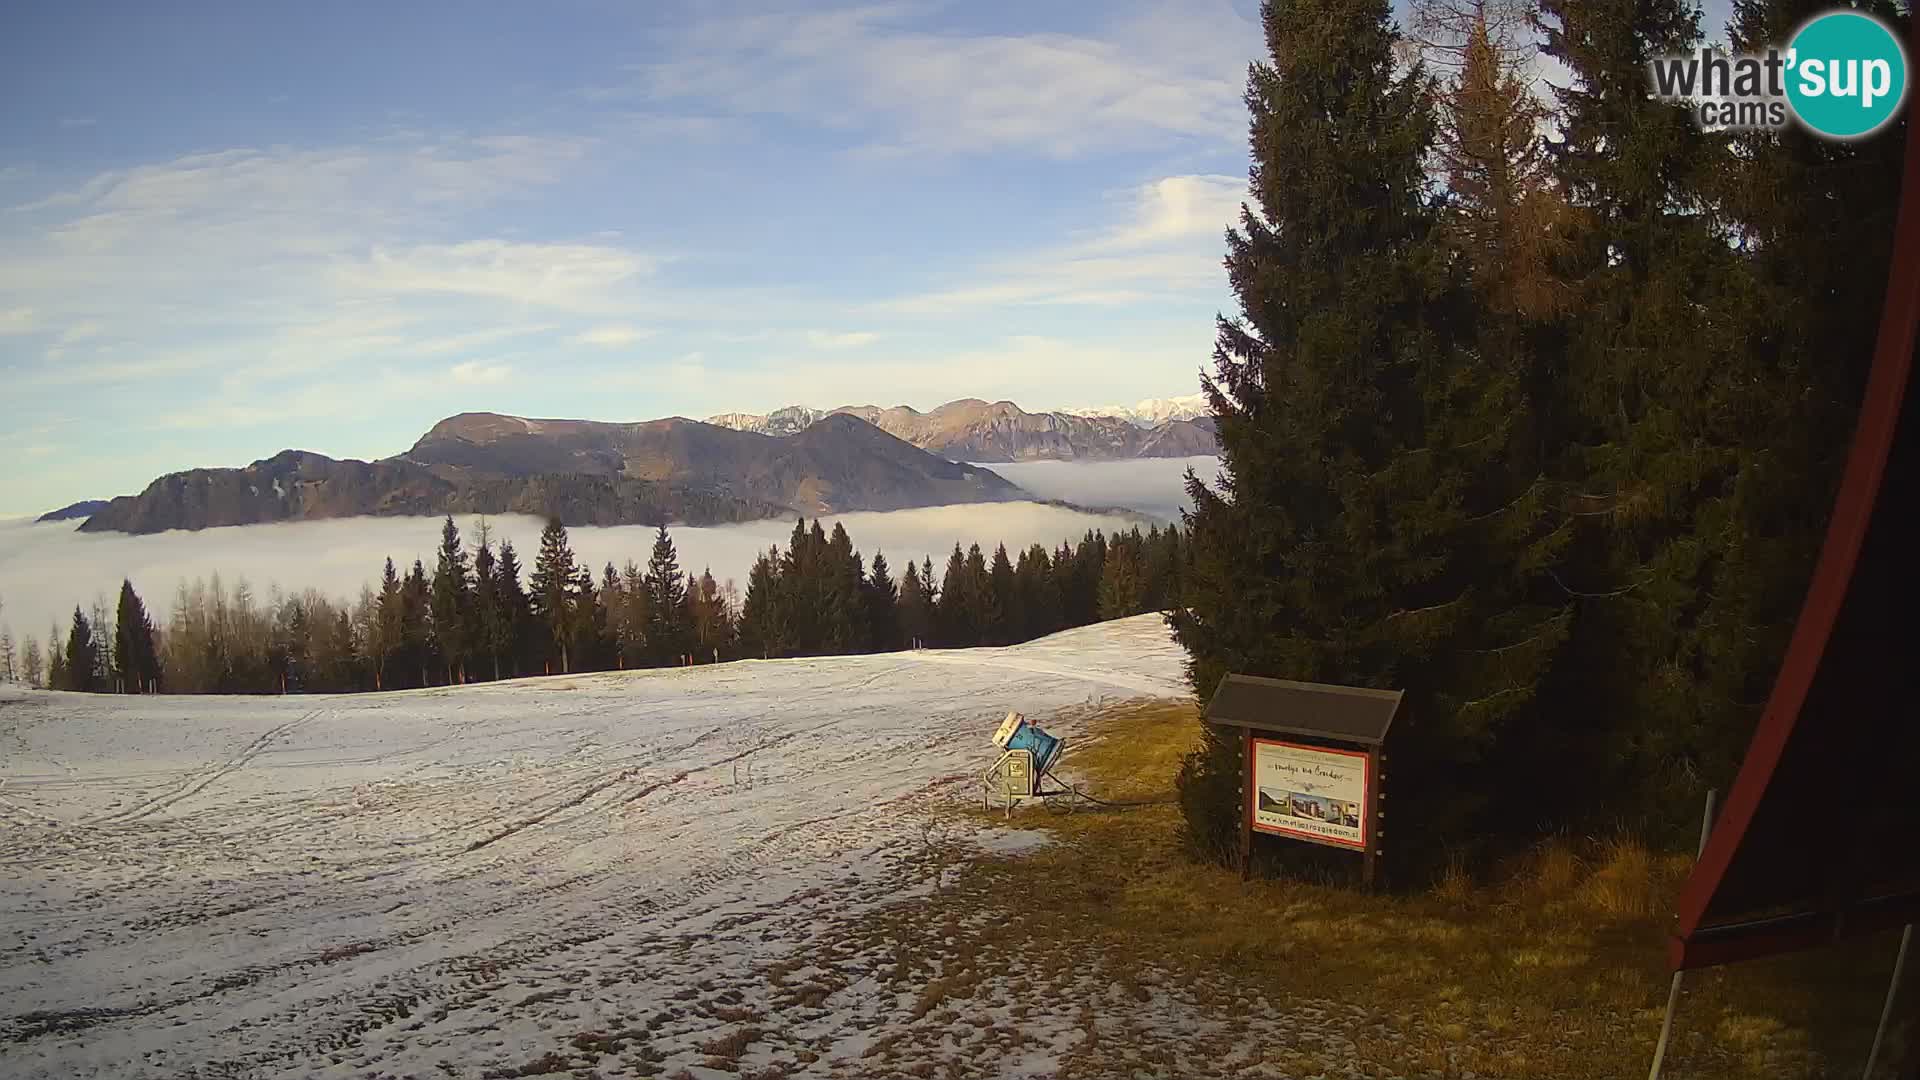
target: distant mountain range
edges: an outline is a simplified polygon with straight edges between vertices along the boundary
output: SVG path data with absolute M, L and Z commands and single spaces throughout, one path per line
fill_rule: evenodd
M 97 513 L 108 505 L 108 500 L 82 500 L 56 510 L 50 511 L 36 518 L 36 523 L 82 519 L 87 518 Z
M 952 460 L 987 463 L 1039 460 L 1104 460 L 1149 457 L 1176 457 L 1217 453 L 1213 422 L 1200 396 L 1149 400 L 1130 408 L 1117 406 L 1091 410 L 1030 413 L 1009 401 L 956 400 L 924 413 L 909 407 L 845 406 L 825 411 L 794 405 L 765 414 L 729 413 L 708 417 L 709 424 L 778 437 L 789 437 L 832 415 L 854 415 L 917 447 Z
M 137 533 L 331 517 L 457 513 L 521 513 L 556 516 L 569 525 L 655 524 L 671 521 L 699 525 L 787 516 L 1025 499 L 1031 496 L 988 469 L 959 464 L 918 448 L 853 415 L 824 416 L 781 438 L 679 418 L 633 423 L 532 419 L 489 413 L 464 413 L 439 422 L 404 453 L 376 461 L 341 460 L 291 449 L 242 468 L 197 469 L 161 476 L 137 496 L 116 497 L 81 524 L 81 530 Z
M 1078 408 L 1058 411 L 1090 417 L 1112 417 L 1126 420 L 1140 427 L 1151 428 L 1172 421 L 1197 419 L 1208 416 L 1208 403 L 1204 394 L 1193 394 L 1179 397 L 1147 399 L 1138 402 L 1133 406 L 1103 406 Z

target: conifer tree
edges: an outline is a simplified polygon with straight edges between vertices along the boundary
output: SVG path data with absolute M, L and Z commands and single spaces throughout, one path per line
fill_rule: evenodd
M 1063 627 L 1058 586 L 1054 579 L 1054 567 L 1044 546 L 1037 543 L 1021 553 L 1015 572 L 1020 614 L 1019 637 L 1023 640 L 1050 634 Z
M 576 567 L 575 575 L 566 600 L 566 621 L 571 640 L 572 669 L 584 672 L 598 670 L 605 666 L 602 646 L 600 604 L 591 569 L 583 563 Z
M 889 567 L 883 553 L 876 551 L 864 588 L 868 639 L 872 648 L 878 651 L 892 651 L 900 647 L 899 592 L 890 575 Z
M 512 672 L 516 677 L 523 671 L 523 661 L 532 645 L 532 618 L 528 598 L 521 582 L 521 567 L 511 541 L 503 539 L 495 572 L 497 602 L 502 612 L 493 646 L 498 653 L 508 658 Z
M 474 575 L 471 608 L 472 655 L 489 663 L 493 681 L 501 679 L 501 652 L 507 637 L 505 624 L 507 613 L 502 603 L 500 583 L 497 579 L 497 561 L 491 545 L 488 527 L 484 519 L 480 525 L 481 540 L 474 556 Z
M 431 589 L 423 563 L 417 558 L 400 587 L 401 647 L 409 673 L 417 669 L 419 678 L 415 686 L 431 685 L 428 672 L 433 659 L 430 617 Z
M 967 635 L 971 644 L 997 644 L 994 635 L 1000 618 L 1000 614 L 985 556 L 978 544 L 969 544 L 965 567 L 965 592 L 963 610 L 967 626 Z
M 543 628 L 546 641 L 559 652 L 563 674 L 571 671 L 569 651 L 572 635 L 571 617 L 572 613 L 571 594 L 576 574 L 575 558 L 569 544 L 566 530 L 557 517 L 550 518 L 542 533 L 540 549 L 529 581 L 532 618 Z
M 1434 140 L 1431 85 L 1423 67 L 1395 65 L 1396 36 L 1385 0 L 1270 0 L 1261 9 L 1270 57 L 1249 73 L 1253 208 L 1228 235 L 1228 273 L 1242 312 L 1219 321 L 1213 376 L 1202 380 L 1223 449 L 1220 493 L 1189 474 L 1191 564 L 1172 627 L 1189 654 L 1195 692 L 1209 695 L 1227 670 L 1302 680 L 1404 689 L 1411 717 L 1396 772 L 1406 813 L 1397 850 L 1416 855 L 1460 834 L 1483 786 L 1461 780 L 1508 726 L 1520 726 L 1563 632 L 1559 611 L 1530 602 L 1555 542 L 1522 492 L 1533 478 L 1508 474 L 1506 456 L 1523 400 L 1515 373 L 1479 362 L 1464 339 L 1471 297 L 1450 254 L 1424 168 Z M 1239 747 L 1212 730 L 1179 777 L 1189 835 L 1201 850 L 1223 855 L 1238 827 Z
M 625 655 L 621 648 L 621 624 L 625 603 L 622 580 L 610 559 L 605 565 L 596 598 L 596 616 L 600 645 L 604 654 L 604 662 L 618 668 L 625 668 Z
M 1553 578 L 1576 615 L 1551 691 L 1567 714 L 1586 717 L 1578 730 L 1548 732 L 1522 757 L 1541 775 L 1566 777 L 1541 794 L 1580 807 L 1626 808 L 1602 800 L 1638 787 L 1642 806 L 1694 800 L 1699 786 L 1728 780 L 1770 676 L 1769 651 L 1783 641 L 1806 571 L 1788 569 L 1813 542 L 1802 507 L 1816 478 L 1802 463 L 1821 458 L 1818 413 L 1797 403 L 1826 396 L 1817 386 L 1826 376 L 1780 354 L 1776 305 L 1753 276 L 1765 261 L 1739 249 L 1760 235 L 1720 214 L 1728 172 L 1741 169 L 1726 132 L 1702 133 L 1685 108 L 1646 93 L 1649 58 L 1693 50 L 1700 43 L 1699 9 L 1681 0 L 1612 0 L 1598 5 L 1542 0 L 1545 51 L 1570 69 L 1566 87 L 1557 87 L 1562 138 L 1552 144 L 1554 172 L 1572 208 L 1566 252 L 1556 264 L 1567 295 L 1564 354 L 1553 375 L 1565 398 L 1552 427 L 1568 436 L 1561 466 L 1576 533 Z M 1816 366 L 1836 366 L 1823 340 Z M 1749 182 L 1777 185 L 1772 173 Z
M 941 646 L 952 648 L 977 645 L 970 594 L 966 558 L 957 541 L 946 565 L 939 596 L 936 617 L 938 642 Z
M 376 689 L 386 689 L 387 663 L 402 646 L 405 638 L 405 613 L 401 583 L 392 559 L 388 557 L 385 562 L 380 590 L 376 600 L 375 629 L 369 651 L 374 663 Z
M 677 552 L 665 525 L 660 525 L 656 534 L 645 577 L 649 603 L 648 648 L 657 664 L 677 665 L 688 646 L 685 604 L 685 588 L 677 559 Z
M 622 568 L 622 613 L 620 623 L 619 647 L 626 663 L 631 666 L 646 666 L 650 655 L 646 646 L 646 635 L 649 618 L 648 595 L 643 573 L 630 558 Z
M 1016 628 L 1023 620 L 1015 584 L 1015 573 L 1004 544 L 998 544 L 988 573 L 989 579 L 988 593 L 992 602 L 988 618 L 993 629 L 989 639 L 992 643 L 1002 645 L 1009 644 L 1019 639 Z
M 67 683 L 65 689 L 82 692 L 95 692 L 99 690 L 96 670 L 98 647 L 93 636 L 92 625 L 80 608 L 76 605 L 65 647 L 64 667 Z
M 929 642 L 933 635 L 933 612 L 919 565 L 909 560 L 901 580 L 897 608 L 902 645 L 913 647 Z
M 20 681 L 19 671 L 15 645 L 10 629 L 0 625 L 0 680 L 10 684 Z
M 780 590 L 779 569 L 781 558 L 777 546 L 757 556 L 749 574 L 747 591 L 742 605 L 739 633 L 741 651 L 748 657 L 771 658 L 788 655 L 790 644 L 783 618 L 785 608 L 777 594 Z
M 862 588 L 865 575 L 861 557 L 853 548 L 851 539 L 841 523 L 837 522 L 827 541 L 819 564 L 825 600 L 822 647 L 828 654 L 848 654 L 866 651 L 868 616 Z
M 1143 573 L 1134 545 L 1116 546 L 1108 552 L 1099 591 L 1099 615 L 1102 620 L 1123 618 L 1140 612 L 1144 590 Z
M 121 692 L 131 694 L 145 693 L 157 688 L 161 672 L 154 637 L 154 626 L 141 600 L 128 580 L 123 580 L 115 623 L 116 645 L 114 652 L 117 679 Z
M 731 654 L 734 631 L 733 618 L 728 597 L 707 567 L 696 580 L 689 574 L 688 603 L 696 662 L 717 662 L 721 655 Z
M 447 515 L 444 521 L 436 568 L 432 578 L 431 611 L 433 634 L 450 684 L 463 683 L 472 634 L 471 593 L 468 558 L 451 515 Z

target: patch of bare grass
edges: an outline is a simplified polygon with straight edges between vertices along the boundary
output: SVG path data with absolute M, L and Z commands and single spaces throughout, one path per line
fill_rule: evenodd
M 1559 1080 L 1635 1075 L 1649 1063 L 1668 984 L 1664 947 L 1674 898 L 1690 859 L 1652 851 L 1628 838 L 1551 840 L 1483 882 L 1457 866 L 1427 892 L 1408 896 L 1371 895 L 1302 881 L 1242 880 L 1237 872 L 1192 861 L 1180 845 L 1178 810 L 1166 804 L 1059 814 L 1023 812 L 1013 824 L 1052 830 L 1061 841 L 1015 858 L 977 859 L 933 905 L 982 905 L 995 912 L 997 946 L 1015 952 L 1051 941 L 1073 941 L 1111 972 L 1157 969 L 1188 979 L 1226 975 L 1232 984 L 1257 988 L 1279 1009 L 1332 1001 L 1380 1016 L 1382 1036 L 1357 1038 L 1367 1064 L 1398 1074 L 1475 1074 Z M 1821 953 L 1690 974 L 1677 1018 L 1670 1073 L 1705 1078 L 1857 1076 L 1891 962 L 1892 940 L 1883 936 Z M 1075 742 L 1066 763 L 1090 793 L 1112 802 L 1154 802 L 1171 797 L 1179 759 L 1199 736 L 1197 712 L 1190 703 L 1125 704 L 1092 719 L 1092 736 Z M 1092 1031 L 1079 1056 L 1101 1053 Z M 1017 897 L 1045 895 L 1045 905 L 1020 905 Z

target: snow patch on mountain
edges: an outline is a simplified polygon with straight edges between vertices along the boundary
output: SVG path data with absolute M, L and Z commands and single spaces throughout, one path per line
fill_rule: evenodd
M 1055 410 L 1075 415 L 1124 419 L 1142 428 L 1152 428 L 1171 421 L 1195 419 L 1209 414 L 1205 394 L 1196 394 L 1175 397 L 1143 399 L 1132 406 L 1111 405 Z

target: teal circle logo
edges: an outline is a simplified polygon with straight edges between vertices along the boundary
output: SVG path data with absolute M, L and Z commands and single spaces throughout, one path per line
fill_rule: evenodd
M 1906 54 L 1896 34 L 1876 17 L 1853 11 L 1836 11 L 1811 18 L 1790 41 L 1786 92 L 1789 103 L 1801 122 L 1817 134 L 1849 140 L 1869 135 L 1887 123 L 1901 107 L 1908 87 Z

